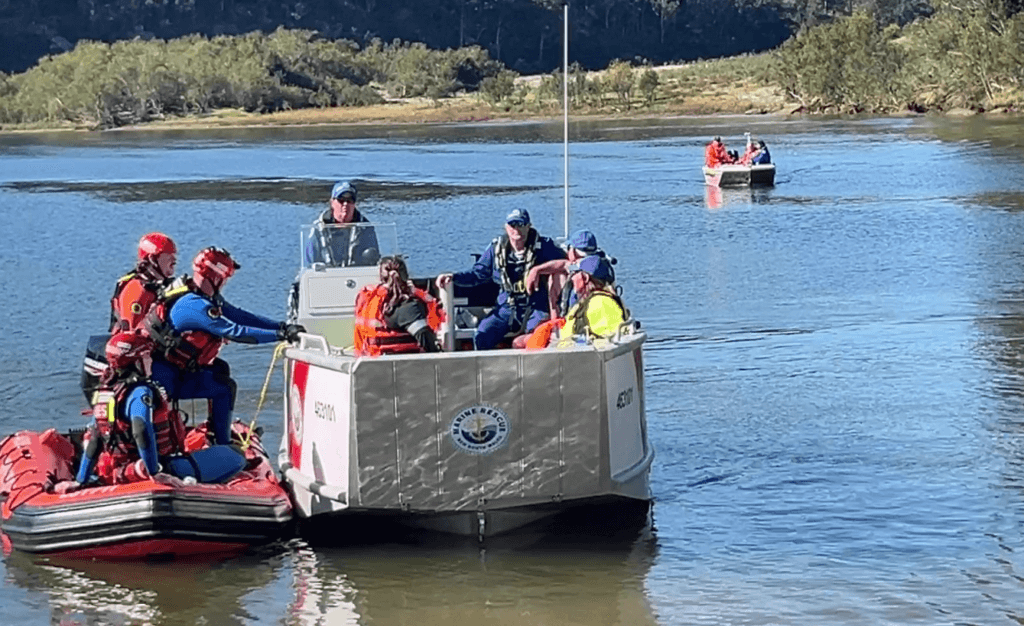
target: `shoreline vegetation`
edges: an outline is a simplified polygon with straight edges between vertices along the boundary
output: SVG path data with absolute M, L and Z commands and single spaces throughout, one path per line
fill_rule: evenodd
M 562 115 L 562 79 L 560 69 L 547 75 L 519 76 L 478 47 L 439 51 L 397 40 L 388 45 L 376 40 L 362 48 L 346 40 L 325 40 L 312 31 L 278 29 L 273 33 L 211 38 L 191 36 L 165 41 L 81 42 L 71 51 L 44 59 L 22 74 L 0 75 L 0 132 L 398 123 L 444 123 L 552 119 Z M 902 27 L 879 24 L 871 13 L 862 11 L 798 33 L 773 52 L 655 67 L 639 62 L 614 61 L 603 71 L 586 71 L 576 66 L 570 68 L 569 88 L 572 117 L 663 117 L 723 114 L 783 114 L 868 115 L 1016 113 L 1024 109 L 1024 13 L 1011 14 L 1003 0 L 937 0 L 935 13 Z

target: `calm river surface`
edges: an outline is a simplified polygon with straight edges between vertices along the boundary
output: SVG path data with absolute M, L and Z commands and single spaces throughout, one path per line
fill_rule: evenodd
M 651 527 L 621 540 L 519 538 L 483 548 L 434 542 L 323 547 L 299 538 L 223 562 L 159 564 L 56 563 L 16 553 L 4 557 L 0 607 L 8 624 L 416 624 L 632 625 L 637 624 L 1019 624 L 1024 618 L 1024 126 L 1017 121 L 907 119 L 844 121 L 724 118 L 574 123 L 570 165 L 572 228 L 589 227 L 614 256 L 627 303 L 649 332 L 645 363 L 649 434 L 657 452 L 652 479 L 655 502 Z M 133 264 L 136 240 L 153 229 L 173 235 L 181 250 L 179 270 L 206 244 L 229 248 L 243 266 L 224 291 L 232 303 L 279 318 L 285 314 L 286 291 L 299 263 L 299 225 L 312 221 L 336 178 L 361 180 L 362 211 L 378 221 L 395 222 L 415 276 L 461 268 L 497 234 L 510 208 L 527 207 L 543 234 L 563 234 L 561 126 L 540 124 L 122 133 L 0 136 L 1 431 L 84 426 L 78 376 L 86 337 L 105 329 L 112 282 Z M 708 192 L 699 173 L 704 143 L 717 133 L 737 148 L 745 129 L 766 140 L 780 169 L 774 189 Z M 251 418 L 272 355 L 269 348 L 231 345 L 224 352 L 240 383 L 239 418 Z M 281 433 L 279 372 L 260 420 L 275 450 Z

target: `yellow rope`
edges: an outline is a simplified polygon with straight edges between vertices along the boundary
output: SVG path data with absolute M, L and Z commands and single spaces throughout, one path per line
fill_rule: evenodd
M 241 446 L 243 450 L 247 449 L 251 442 L 252 436 L 258 416 L 264 404 L 271 377 L 277 362 L 289 344 L 282 341 L 275 347 L 271 363 L 267 373 L 265 379 L 260 395 L 257 407 Z

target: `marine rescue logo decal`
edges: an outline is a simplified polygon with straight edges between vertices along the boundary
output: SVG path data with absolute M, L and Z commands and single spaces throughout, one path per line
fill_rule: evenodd
M 483 405 L 477 405 L 468 408 L 456 415 L 451 424 L 450 433 L 453 441 L 458 448 L 471 454 L 489 454 L 504 445 L 508 439 L 510 428 L 508 416 L 502 411 L 494 407 Z

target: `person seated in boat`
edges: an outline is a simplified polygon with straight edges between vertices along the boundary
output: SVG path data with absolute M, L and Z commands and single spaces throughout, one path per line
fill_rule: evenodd
M 771 158 L 770 153 L 764 141 L 760 139 L 757 143 L 758 148 L 756 154 L 751 159 L 750 163 L 753 165 L 770 164 L 771 162 Z
M 173 277 L 177 258 L 177 248 L 172 239 L 163 233 L 154 232 L 144 235 L 140 240 L 138 246 L 138 261 L 133 270 L 118 279 L 111 301 L 111 315 L 110 328 L 111 332 L 119 330 L 137 330 L 146 314 L 155 302 L 159 291 L 164 288 Z
M 227 363 L 217 357 L 221 348 L 227 341 L 249 344 L 261 344 L 284 340 L 295 342 L 304 329 L 301 325 L 275 321 L 232 305 L 224 299 L 221 291 L 227 281 L 240 266 L 225 249 L 209 247 L 199 252 L 193 261 L 193 277 L 180 276 L 161 295 L 158 304 L 152 309 L 144 322 L 145 329 L 156 345 L 153 355 L 152 378 L 165 389 L 171 400 L 201 398 L 210 399 L 210 425 L 217 444 L 229 444 L 236 386 Z
M 711 168 L 717 167 L 721 165 L 734 163 L 736 159 L 727 151 L 722 141 L 720 136 L 715 136 L 712 141 L 707 146 L 705 152 L 705 166 Z
M 497 305 L 478 325 L 474 334 L 474 346 L 478 351 L 496 348 L 508 333 L 518 335 L 531 331 L 556 309 L 558 293 L 552 291 L 547 276 L 542 277 L 539 288 L 530 294 L 525 287 L 529 271 L 538 265 L 566 257 L 565 252 L 550 238 L 539 234 L 533 227 L 527 210 L 516 208 L 507 215 L 504 235 L 493 240 L 483 252 L 471 270 L 439 275 L 436 282 L 439 289 L 444 289 L 449 282 L 459 287 L 474 287 L 490 282 L 500 285 Z
M 766 164 L 770 163 L 770 155 L 764 142 L 760 140 L 749 144 L 746 152 L 739 162 L 742 165 L 753 165 Z
M 304 250 L 306 263 L 320 262 L 332 267 L 376 265 L 380 257 L 379 246 L 374 229 L 356 207 L 358 193 L 356 188 L 351 182 L 341 181 L 333 186 L 328 207 L 315 221 Z
M 569 268 L 571 283 L 578 299 L 564 318 L 555 318 L 541 324 L 527 338 L 522 347 L 529 349 L 538 349 L 550 346 L 567 347 L 580 343 L 590 343 L 596 338 L 606 338 L 615 334 L 629 315 L 613 284 L 614 272 L 608 258 L 591 254 Z
M 380 285 L 365 287 L 357 296 L 355 310 L 354 346 L 357 354 L 371 356 L 386 354 L 414 352 L 435 352 L 439 350 L 436 332 L 440 328 L 441 318 L 438 301 L 425 292 L 415 287 L 409 278 L 406 262 L 399 256 L 388 256 L 382 258 L 379 264 Z
M 180 479 L 191 478 L 199 482 L 224 482 L 243 469 L 246 462 L 244 456 L 231 446 L 215 446 L 189 454 L 185 454 L 185 427 L 177 410 L 173 407 L 164 390 L 149 377 L 150 354 L 154 346 L 152 340 L 142 333 L 121 331 L 112 336 L 105 349 L 108 366 L 102 377 L 102 383 L 93 400 L 93 421 L 89 426 L 83 441 L 83 453 L 73 484 L 62 486 L 61 491 L 66 492 L 97 481 L 101 484 L 121 484 L 151 479 L 167 482 L 160 474 L 169 475 Z
M 552 280 L 559 280 L 552 288 L 559 290 L 556 317 L 564 318 L 569 310 L 577 301 L 577 296 L 572 284 L 568 279 L 570 266 L 591 255 L 595 255 L 606 258 L 613 267 L 617 263 L 616 259 L 607 255 L 598 245 L 596 237 L 590 230 L 581 230 L 573 233 L 563 246 L 566 252 L 567 258 L 554 260 L 535 267 L 528 272 L 527 289 L 530 293 L 537 289 L 542 275 L 553 276 Z M 525 347 L 525 342 L 528 335 L 522 335 L 513 340 L 513 347 L 520 348 Z M 609 287 L 614 288 L 614 271 L 613 273 Z

